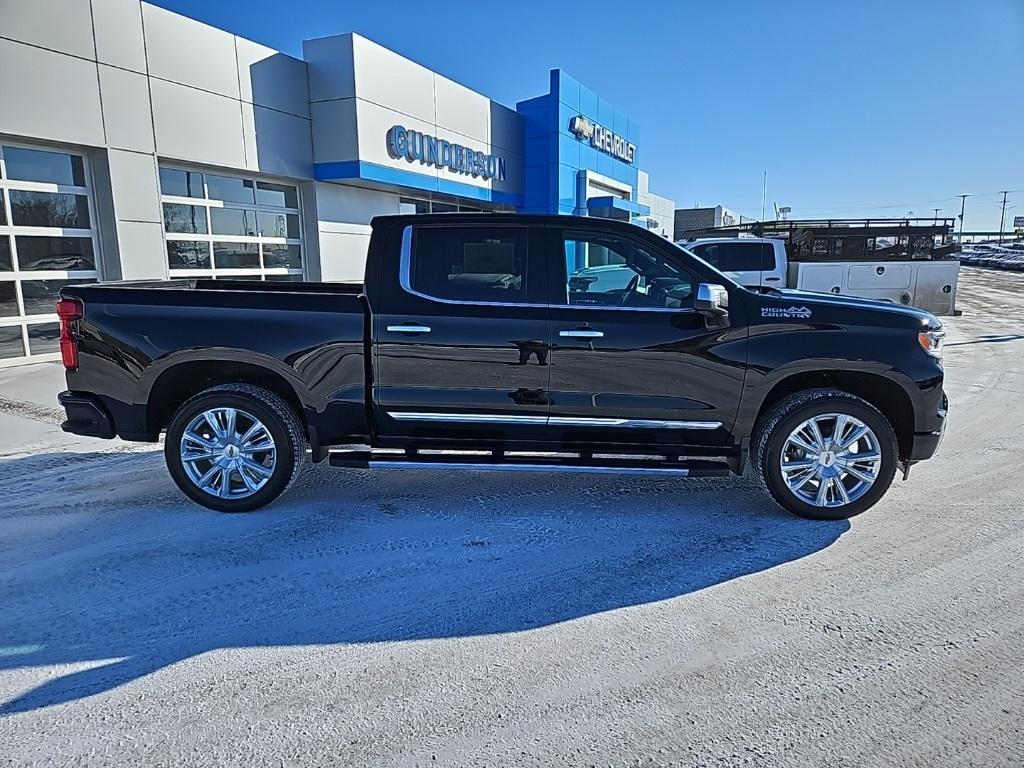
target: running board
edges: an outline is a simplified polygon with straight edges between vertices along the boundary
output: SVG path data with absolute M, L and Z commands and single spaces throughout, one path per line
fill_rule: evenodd
M 486 453 L 472 454 L 363 451 L 330 452 L 329 463 L 335 467 L 370 469 L 422 469 L 610 474 L 655 475 L 685 477 L 723 477 L 731 474 L 728 463 L 699 459 L 673 461 L 624 457 L 608 458 L 588 458 L 577 456 L 539 456 Z

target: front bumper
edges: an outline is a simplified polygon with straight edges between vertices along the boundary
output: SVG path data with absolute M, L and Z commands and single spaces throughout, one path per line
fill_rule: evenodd
M 929 459 L 935 454 L 942 441 L 946 427 L 948 410 L 948 397 L 943 393 L 941 401 L 941 405 L 936 414 L 938 429 L 927 432 L 919 432 L 914 434 L 909 460 L 912 463 Z
M 115 431 L 113 421 L 108 411 L 96 396 L 87 394 L 65 391 L 58 395 L 58 401 L 64 408 L 68 418 L 61 425 L 61 429 L 66 432 L 84 436 L 108 439 L 115 437 Z

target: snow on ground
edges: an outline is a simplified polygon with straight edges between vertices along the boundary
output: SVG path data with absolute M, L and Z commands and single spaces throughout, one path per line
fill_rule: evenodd
M 144 447 L 131 445 L 119 440 L 103 441 L 71 435 L 61 431 L 59 426 L 66 416 L 57 401 L 57 394 L 66 388 L 63 367 L 57 361 L 9 368 L 0 368 L 0 459 L 36 455 L 45 452 L 104 450 L 134 450 Z
M 960 293 L 964 316 L 948 320 L 947 370 L 952 424 L 937 459 L 915 468 L 874 510 L 851 522 L 817 523 L 786 516 L 743 479 L 688 481 L 615 477 L 310 470 L 282 502 L 248 516 L 215 514 L 185 501 L 170 482 L 154 445 L 134 454 L 106 441 L 73 442 L 37 411 L 29 418 L 4 409 L 0 495 L 0 764 L 321 765 L 754 765 L 1019 765 L 1024 748 L 1020 662 L 1024 649 L 1024 480 L 1017 447 L 1024 422 L 1024 275 L 965 268 Z M 0 402 L 47 402 L 59 388 L 59 366 L 39 374 L 0 372 Z M 37 447 L 19 450 L 12 427 Z

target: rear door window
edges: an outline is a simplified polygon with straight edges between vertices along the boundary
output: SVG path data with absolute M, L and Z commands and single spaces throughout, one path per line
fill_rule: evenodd
M 544 274 L 530 275 L 528 267 L 528 230 L 523 227 L 446 227 L 419 227 L 415 230 L 411 261 L 408 267 L 407 284 L 414 292 L 442 300 L 476 303 L 542 303 L 545 291 Z

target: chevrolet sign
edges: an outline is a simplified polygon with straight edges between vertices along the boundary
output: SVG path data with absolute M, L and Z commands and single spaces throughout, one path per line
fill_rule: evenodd
M 569 124 L 569 131 L 582 141 L 586 140 L 596 149 L 629 164 L 634 162 L 636 146 L 603 126 L 592 122 L 582 114 L 572 117 Z

